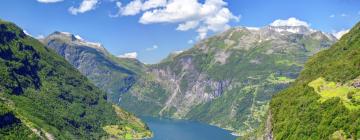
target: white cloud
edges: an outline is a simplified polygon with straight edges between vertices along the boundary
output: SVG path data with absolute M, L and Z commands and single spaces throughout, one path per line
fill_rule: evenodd
M 197 19 L 201 11 L 200 8 L 201 8 L 201 4 L 196 0 L 173 0 L 168 2 L 165 8 L 160 8 L 150 11 L 146 11 L 142 16 L 140 20 L 140 23 L 146 24 L 155 23 L 170 23 L 183 22 L 190 21 L 188 20 L 193 18 Z
M 149 10 L 155 8 L 163 7 L 166 5 L 167 1 L 168 0 L 145 0 L 147 1 L 141 0 L 133 0 L 129 2 L 129 3 L 124 6 L 121 5 L 123 4 L 119 1 L 115 0 L 112 1 L 116 1 L 116 6 L 119 10 L 116 15 L 110 15 L 110 17 L 127 16 L 131 16 L 136 15 L 143 11 Z
M 350 29 L 345 29 L 347 30 L 342 30 L 338 32 L 332 34 L 338 39 L 339 39 L 344 35 L 350 31 Z
M 343 17 L 349 16 L 348 15 L 344 13 L 340 15 L 342 16 Z
M 204 39 L 207 35 L 209 31 L 216 32 L 223 31 L 230 28 L 229 22 L 233 21 L 238 21 L 239 17 L 234 16 L 227 7 L 226 9 L 227 3 L 222 0 L 207 0 L 203 3 L 201 3 L 197 0 L 168 0 L 170 1 L 162 0 L 148 0 L 144 1 L 138 0 L 133 0 L 125 6 L 119 8 L 119 15 L 130 16 L 142 13 L 141 17 L 138 21 L 143 24 L 168 23 L 174 23 L 179 25 L 175 30 L 182 31 L 186 31 L 192 29 L 196 29 L 199 34 L 198 37 L 200 39 Z
M 150 0 L 146 1 L 144 4 L 143 2 L 142 9 L 144 11 L 154 8 L 162 7 L 166 6 L 167 2 L 167 0 Z
M 188 40 L 188 44 L 193 44 L 195 42 L 192 40 Z
M 99 0 L 83 0 L 79 7 L 78 8 L 72 7 L 69 8 L 69 12 L 74 15 L 77 15 L 79 13 L 83 13 L 87 12 L 96 8 L 96 6 L 99 2 Z
M 196 28 L 199 24 L 199 21 L 187 21 L 187 22 L 179 24 L 176 30 L 183 31 L 185 31 Z
M 333 14 L 328 17 L 332 18 L 335 18 L 335 14 Z
M 126 53 L 118 56 L 116 57 L 123 58 L 127 58 L 136 59 L 138 55 L 137 52 L 129 52 L 131 53 Z
M 358 11 L 358 15 L 360 15 L 360 11 Z
M 142 6 L 143 5 L 141 1 L 142 0 L 134 0 L 132 1 L 124 7 L 121 8 L 121 15 L 128 16 L 130 16 L 138 14 L 141 12 Z
M 155 50 L 159 48 L 158 45 L 153 45 L 152 47 L 148 48 L 146 48 L 146 51 L 151 51 Z
M 292 17 L 288 18 L 290 19 L 284 20 L 280 19 L 276 20 L 272 23 L 269 25 L 274 26 L 303 26 L 308 27 L 310 26 L 307 22 L 299 20 L 299 19 Z
M 43 3 L 53 3 L 62 2 L 64 0 L 37 0 L 38 2 Z

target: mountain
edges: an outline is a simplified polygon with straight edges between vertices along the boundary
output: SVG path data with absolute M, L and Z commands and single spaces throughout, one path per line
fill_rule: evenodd
M 137 139 L 149 137 L 152 135 L 147 126 L 136 117 L 118 107 L 107 102 L 107 96 L 105 92 L 101 91 L 64 59 L 53 51 L 47 48 L 37 40 L 25 34 L 22 29 L 11 23 L 4 21 L 0 21 L 0 138 L 3 139 L 108 139 L 116 138 L 121 139 Z
M 343 139 L 360 139 L 360 89 L 359 78 L 360 72 L 359 68 L 360 64 L 360 22 L 350 32 L 345 35 L 335 44 L 329 49 L 319 53 L 309 59 L 300 75 L 292 85 L 275 96 L 271 101 L 270 106 L 269 119 L 271 120 L 272 132 L 274 139 Z
M 271 97 L 294 81 L 298 75 L 308 57 L 331 46 L 337 40 L 334 36 L 302 26 L 269 26 L 261 28 L 237 27 L 222 33 L 201 41 L 192 48 L 179 54 L 173 54 L 158 64 L 152 65 L 147 65 L 148 69 L 146 75 L 142 75 L 127 93 L 122 95 L 119 104 L 121 106 L 137 114 L 161 116 L 166 117 L 195 120 L 208 123 L 228 129 L 236 131 L 240 135 L 244 135 L 249 132 L 254 132 L 265 119 L 266 114 Z
M 121 94 L 127 92 L 131 86 L 135 83 L 136 79 L 138 73 L 142 72 L 146 68 L 143 64 L 134 59 L 124 59 L 118 58 L 112 55 L 100 44 L 86 41 L 77 35 L 75 35 L 65 32 L 54 32 L 54 33 L 45 38 L 41 40 L 46 46 L 54 50 L 58 54 L 62 56 L 70 63 L 76 68 L 84 75 L 88 77 L 95 85 L 108 93 L 109 99 L 114 99 L 113 102 L 117 102 Z
M 235 131 L 241 136 L 251 132 L 258 131 L 257 129 L 266 118 L 271 97 L 281 90 L 286 88 L 295 80 L 302 68 L 307 58 L 320 51 L 329 48 L 337 39 L 332 35 L 303 26 L 268 26 L 261 28 L 238 27 L 201 41 L 192 48 L 180 53 L 174 53 L 159 63 L 152 65 L 145 65 L 133 59 L 127 59 L 117 58 L 108 53 L 101 45 L 93 46 L 88 42 L 74 35 L 67 33 L 56 32 L 41 41 L 61 55 L 99 87 L 107 91 L 109 95 L 109 100 L 130 111 L 142 116 L 158 116 L 182 119 L 190 119 L 212 124 L 217 126 Z

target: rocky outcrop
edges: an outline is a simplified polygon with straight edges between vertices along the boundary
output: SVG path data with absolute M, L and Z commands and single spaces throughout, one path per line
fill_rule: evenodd
M 160 91 L 157 85 L 155 90 L 148 90 L 152 87 L 143 88 L 144 90 L 137 88 L 131 88 L 128 94 L 125 94 L 121 104 L 126 108 L 137 113 L 146 112 L 145 115 L 156 115 L 168 117 L 191 119 L 201 121 L 232 130 L 237 131 L 242 135 L 256 131 L 260 123 L 266 120 L 266 115 L 269 101 L 274 94 L 288 86 L 298 75 L 308 57 L 319 51 L 327 48 L 335 42 L 336 38 L 331 35 L 302 26 L 296 27 L 275 27 L 269 26 L 263 28 L 255 29 L 251 29 L 243 27 L 234 28 L 220 34 L 201 41 L 192 48 L 179 54 L 174 54 L 158 64 L 148 66 L 147 77 L 153 77 L 150 83 L 158 83 L 161 88 Z M 147 84 L 146 80 L 142 80 L 142 87 Z M 150 106 L 151 110 L 148 112 L 143 109 Z M 127 104 L 131 104 L 136 107 L 127 106 Z
M 332 35 L 301 26 L 290 26 L 278 27 L 270 26 L 258 29 L 242 27 L 233 28 L 225 32 L 201 41 L 192 48 L 184 52 L 173 54 L 158 64 L 144 66 L 140 64 L 134 65 L 126 65 L 125 60 L 114 59 L 99 45 L 90 44 L 78 39 L 74 36 L 58 33 L 51 35 L 43 42 L 63 56 L 84 74 L 88 76 L 95 84 L 108 92 L 112 101 L 119 104 L 126 109 L 139 115 L 160 116 L 195 120 L 204 122 L 235 131 L 242 135 L 256 131 L 260 123 L 264 122 L 268 108 L 268 103 L 272 96 L 289 85 L 298 75 L 308 57 L 319 51 L 326 49 L 337 40 Z
M 110 99 L 114 99 L 114 102 L 117 102 L 119 97 L 122 93 L 126 93 L 135 82 L 136 80 L 136 72 L 116 61 L 130 61 L 128 60 L 122 60 L 113 56 L 99 43 L 95 43 L 86 41 L 80 37 L 66 32 L 54 32 L 54 33 L 45 38 L 41 40 L 46 46 L 54 50 L 60 55 L 62 56 L 83 74 L 93 81 L 94 84 L 99 87 L 105 91 L 110 95 Z

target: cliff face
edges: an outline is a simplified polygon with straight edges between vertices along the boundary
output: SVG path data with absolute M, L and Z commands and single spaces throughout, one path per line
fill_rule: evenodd
M 333 36 L 301 26 L 297 27 L 274 27 L 270 26 L 259 29 L 246 28 L 238 27 L 200 42 L 190 49 L 179 54 L 172 55 L 160 63 L 149 66 L 145 78 L 139 81 L 132 87 L 128 93 L 121 97 L 120 105 L 138 114 L 145 115 L 155 115 L 178 118 L 194 119 L 223 127 L 245 133 L 255 131 L 258 125 L 265 120 L 265 116 L 270 98 L 278 91 L 287 87 L 298 75 L 308 57 L 316 53 L 321 50 L 326 49 L 336 41 Z
M 266 120 L 265 116 L 270 98 L 279 91 L 287 87 L 298 75 L 308 57 L 322 50 L 326 49 L 337 40 L 331 35 L 302 26 L 269 26 L 260 29 L 240 27 L 231 29 L 225 32 L 202 41 L 197 44 L 192 48 L 179 54 L 173 54 L 158 64 L 152 65 L 145 65 L 133 60 L 115 58 L 99 45 L 88 43 L 73 36 L 62 33 L 55 33 L 46 38 L 43 42 L 67 59 L 73 65 L 89 78 L 98 86 L 108 92 L 111 101 L 138 115 L 146 115 L 198 120 L 225 128 L 237 131 L 242 135 L 256 131 L 259 125 Z
M 56 32 L 41 40 L 46 46 L 50 48 L 63 57 L 76 68 L 84 75 L 88 77 L 95 85 L 99 87 L 103 90 L 107 92 L 110 97 L 109 99 L 114 99 L 113 102 L 117 102 L 121 94 L 127 92 L 136 80 L 136 70 L 129 70 L 132 68 L 124 63 L 133 63 L 132 60 L 122 60 L 111 55 L 107 51 L 101 44 L 97 43 L 88 42 L 77 36 L 64 32 Z M 133 60 L 134 64 L 141 68 L 143 64 L 136 64 L 136 60 Z M 117 62 L 122 61 L 122 63 Z

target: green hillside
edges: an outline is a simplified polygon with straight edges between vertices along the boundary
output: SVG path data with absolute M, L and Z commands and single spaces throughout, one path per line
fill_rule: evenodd
M 339 41 L 329 49 L 321 52 L 312 57 L 306 64 L 304 69 L 294 84 L 290 87 L 276 95 L 272 100 L 270 106 L 272 117 L 273 134 L 275 139 L 279 140 L 284 139 L 360 139 L 360 91 L 359 87 L 360 65 L 360 22 L 347 34 Z
M 0 21 L 0 138 L 9 139 L 100 139 L 104 138 L 133 139 L 138 139 L 148 137 L 152 135 L 145 124 L 131 114 L 107 102 L 107 95 L 92 84 L 64 59 L 51 50 L 42 45 L 39 41 L 28 36 L 20 28 L 13 24 L 5 21 Z
M 114 102 L 118 102 L 119 98 L 123 93 L 127 92 L 130 87 L 134 84 L 137 79 L 137 73 L 143 72 L 144 68 L 143 64 L 134 59 L 118 58 L 109 53 L 101 44 L 86 41 L 72 34 L 65 32 L 58 32 L 58 31 L 51 34 L 45 38 L 40 41 L 53 50 L 58 54 L 63 57 L 71 64 L 76 68 L 93 83 L 108 94 L 108 99 Z
M 243 27 L 234 28 L 199 42 L 193 47 L 179 54 L 173 54 L 158 64 L 149 65 L 146 75 L 139 75 L 140 79 L 130 88 L 129 92 L 121 96 L 120 105 L 130 111 L 140 115 L 151 115 L 194 120 L 203 122 L 214 125 L 234 131 L 240 135 L 246 135 L 255 132 L 265 119 L 271 97 L 292 83 L 297 77 L 308 57 L 331 46 L 336 40 L 331 35 L 302 26 L 286 27 L 276 27 L 268 26 L 257 30 L 253 30 Z M 297 33 L 276 31 L 283 28 L 293 28 L 305 31 Z

